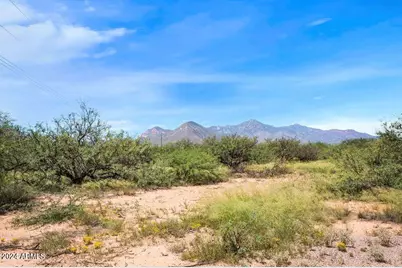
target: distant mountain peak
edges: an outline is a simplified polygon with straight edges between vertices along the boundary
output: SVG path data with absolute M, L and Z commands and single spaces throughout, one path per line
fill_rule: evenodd
M 199 143 L 204 139 L 211 136 L 218 136 L 218 137 L 236 134 L 249 137 L 257 137 L 259 141 L 263 141 L 267 139 L 271 140 L 285 137 L 298 139 L 303 142 L 312 142 L 337 143 L 350 139 L 363 138 L 373 138 L 375 137 L 365 133 L 360 133 L 354 130 L 323 130 L 309 127 L 298 124 L 294 124 L 289 126 L 280 127 L 276 127 L 264 124 L 256 119 L 251 119 L 237 125 L 213 126 L 206 128 L 193 121 L 189 121 L 182 124 L 174 130 L 167 130 L 160 127 L 154 127 L 144 132 L 141 136 L 147 138 L 156 144 L 160 144 L 162 135 L 164 145 L 165 143 L 178 141 L 184 139 Z

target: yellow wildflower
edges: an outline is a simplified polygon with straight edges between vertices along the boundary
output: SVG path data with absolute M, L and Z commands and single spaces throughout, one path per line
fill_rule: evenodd
M 103 247 L 103 242 L 99 241 L 96 241 L 94 244 L 94 248 L 97 249 L 99 249 Z
M 191 226 L 192 229 L 197 229 L 201 227 L 201 224 L 199 223 L 193 223 Z
M 347 250 L 346 244 L 342 242 L 338 242 L 336 246 L 337 246 L 337 248 L 339 251 L 346 252 Z
M 89 245 L 92 244 L 93 238 L 94 237 L 88 236 L 84 236 L 83 239 L 83 243 L 84 241 L 85 245 Z
M 74 246 L 70 247 L 69 251 L 70 249 L 70 253 L 71 252 L 75 254 L 78 252 L 78 248 Z
M 89 249 L 88 246 L 85 245 L 80 248 L 82 248 L 82 252 L 87 253 Z

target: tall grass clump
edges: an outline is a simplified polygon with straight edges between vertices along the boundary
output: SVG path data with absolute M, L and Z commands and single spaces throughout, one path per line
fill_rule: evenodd
M 228 259 L 248 257 L 252 257 L 258 254 L 263 254 L 267 257 L 271 257 L 276 254 L 286 252 L 290 254 L 296 254 L 316 242 L 319 232 L 317 228 L 321 223 L 325 222 L 325 209 L 319 197 L 312 192 L 290 186 L 284 186 L 273 189 L 244 190 L 229 192 L 222 196 L 211 199 L 193 215 L 202 225 L 214 231 L 214 247 L 220 247 L 213 252 L 225 252 L 218 255 L 222 259 Z M 199 259 L 203 261 L 208 261 L 208 255 L 198 250 L 205 247 L 198 245 L 187 254 L 194 259 Z M 216 254 L 212 260 L 216 261 Z M 205 243 L 209 242 L 208 238 Z
M 14 181 L 9 181 L 0 178 L 0 215 L 9 211 L 15 210 L 20 208 L 27 207 L 32 199 L 34 198 L 34 194 L 32 189 L 26 184 Z

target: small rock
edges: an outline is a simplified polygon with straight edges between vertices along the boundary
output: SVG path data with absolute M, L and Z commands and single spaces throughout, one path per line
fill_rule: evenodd
M 161 256 L 168 256 L 168 254 L 164 252 L 160 253 L 163 255 Z

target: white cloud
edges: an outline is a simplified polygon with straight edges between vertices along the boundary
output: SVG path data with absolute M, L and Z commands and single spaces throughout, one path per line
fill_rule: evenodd
M 76 58 L 90 56 L 91 50 L 99 44 L 112 42 L 117 38 L 127 34 L 131 32 L 124 28 L 118 28 L 102 31 L 95 30 L 84 26 L 70 24 L 60 21 L 53 20 L 50 14 L 46 20 L 40 20 L 45 17 L 26 6 L 19 4 L 20 8 L 37 20 L 28 22 L 27 19 L 20 13 L 11 12 L 9 7 L 3 9 L 6 3 L 0 1 L 0 22 L 7 25 L 7 28 L 18 40 L 14 39 L 4 31 L 0 31 L 0 50 L 2 55 L 17 63 L 40 64 L 45 64 L 66 61 Z M 3 21 L 9 22 L 7 24 Z
M 308 26 L 312 27 L 315 26 L 321 25 L 326 23 L 332 20 L 332 18 L 323 18 L 316 20 L 309 23 Z
M 112 48 L 109 48 L 99 53 L 94 54 L 93 57 L 97 59 L 106 57 L 111 56 L 115 54 L 116 54 L 117 51 L 116 50 Z
M 0 24 L 6 26 L 12 24 L 27 22 L 28 20 L 20 11 L 7 0 L 0 0 Z M 23 13 L 30 18 L 34 18 L 38 14 L 33 14 L 35 13 L 32 9 L 27 6 L 22 5 L 18 3 L 18 6 Z

